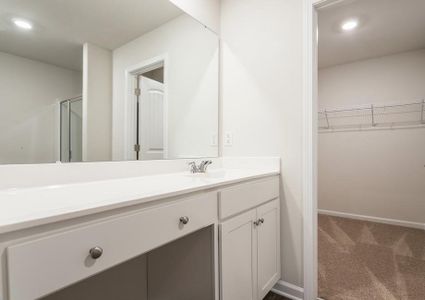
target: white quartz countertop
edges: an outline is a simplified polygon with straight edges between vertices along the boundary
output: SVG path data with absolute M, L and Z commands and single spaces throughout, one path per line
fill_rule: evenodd
M 216 169 L 204 174 L 191 174 L 187 172 L 173 173 L 136 177 L 79 183 L 12 189 L 0 190 L 0 234 L 73 218 L 123 207 L 149 202 L 163 198 L 176 196 L 188 193 L 253 179 L 280 174 L 276 170 L 256 168 L 257 169 Z

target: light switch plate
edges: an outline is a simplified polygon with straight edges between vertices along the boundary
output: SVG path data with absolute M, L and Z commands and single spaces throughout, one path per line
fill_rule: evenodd
M 227 131 L 226 133 L 225 131 L 224 138 L 224 146 L 232 146 L 233 144 L 233 133 L 229 131 Z

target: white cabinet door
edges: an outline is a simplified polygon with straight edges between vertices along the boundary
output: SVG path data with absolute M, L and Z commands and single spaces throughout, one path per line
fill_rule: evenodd
M 255 244 L 256 234 L 253 222 L 256 217 L 256 210 L 254 209 L 231 219 L 225 222 L 220 225 L 221 275 L 221 300 L 255 300 L 257 295 L 256 288 L 256 251 Z
M 257 262 L 258 276 L 258 299 L 262 299 L 270 290 L 279 279 L 281 274 L 280 273 L 280 219 L 279 200 L 275 200 L 257 208 L 257 219 L 261 223 L 256 227 L 257 239 L 257 252 L 258 258 Z

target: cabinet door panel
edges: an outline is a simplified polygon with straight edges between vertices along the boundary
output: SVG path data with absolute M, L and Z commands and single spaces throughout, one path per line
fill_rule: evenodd
M 251 210 L 228 221 L 220 225 L 221 272 L 221 300 L 254 300 L 256 293 L 256 266 L 255 259 L 256 255 L 254 246 L 256 237 L 255 235 L 253 222 L 256 216 L 256 210 Z
M 257 241 L 258 263 L 258 299 L 262 299 L 270 290 L 279 279 L 281 274 L 280 273 L 280 219 L 279 200 L 275 200 L 257 208 L 257 219 L 265 221 L 261 225 L 257 226 L 256 230 L 258 237 Z

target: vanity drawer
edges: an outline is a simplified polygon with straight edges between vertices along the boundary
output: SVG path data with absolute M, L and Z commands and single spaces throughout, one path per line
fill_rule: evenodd
M 189 197 L 185 199 L 110 220 L 24 243 L 10 246 L 7 251 L 9 294 L 10 300 L 32 300 L 53 292 L 134 257 L 214 223 L 217 218 L 217 192 L 211 192 Z M 89 250 L 95 247 L 100 247 L 104 250 L 100 258 L 94 259 L 89 254 Z M 181 217 L 188 217 L 187 225 L 180 221 Z
M 272 200 L 279 197 L 279 176 L 268 177 L 268 178 L 251 181 L 252 182 L 243 183 L 224 189 L 219 192 L 219 215 L 220 219 L 223 219 L 260 205 L 265 202 Z

